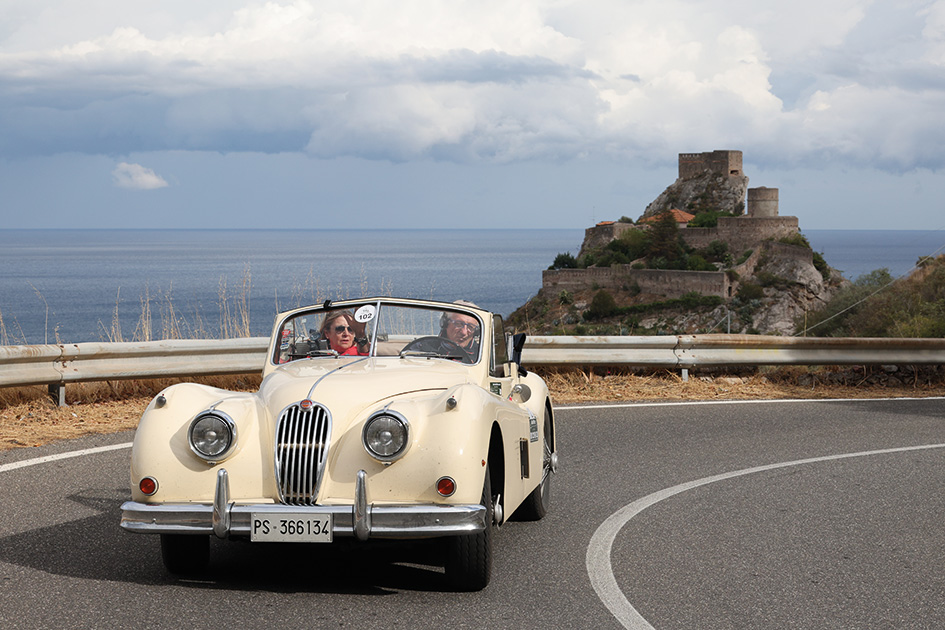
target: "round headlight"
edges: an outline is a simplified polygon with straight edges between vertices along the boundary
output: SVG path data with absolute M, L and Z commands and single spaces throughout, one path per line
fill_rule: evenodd
M 202 413 L 195 418 L 191 425 L 189 433 L 189 439 L 192 450 L 202 458 L 213 461 L 218 459 L 228 452 L 235 439 L 235 425 L 229 417 L 219 412 L 215 411 Z
M 407 449 L 409 429 L 407 420 L 400 414 L 390 411 L 383 411 L 369 418 L 364 428 L 363 435 L 363 443 L 369 454 L 382 461 L 392 461 L 400 456 Z

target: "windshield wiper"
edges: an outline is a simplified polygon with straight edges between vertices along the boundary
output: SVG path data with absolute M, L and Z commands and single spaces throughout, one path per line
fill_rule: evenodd
M 411 350 L 400 351 L 399 355 L 401 358 L 408 357 L 415 357 L 438 358 L 453 360 L 462 360 L 462 356 L 446 355 L 431 351 Z
M 309 358 L 319 356 L 339 356 L 337 351 L 329 349 L 312 349 L 308 351 L 300 353 L 290 353 L 289 356 L 294 359 L 305 358 Z

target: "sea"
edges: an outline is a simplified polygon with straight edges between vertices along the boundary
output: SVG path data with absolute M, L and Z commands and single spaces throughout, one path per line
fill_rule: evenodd
M 268 336 L 276 313 L 305 304 L 364 296 L 386 295 L 454 301 L 461 298 L 507 316 L 540 289 L 542 273 L 560 252 L 578 253 L 584 229 L 504 230 L 292 230 L 0 230 L 0 343 L 9 345 L 159 339 L 170 329 L 187 338 L 219 338 L 237 326 L 255 336 Z M 919 257 L 943 252 L 945 231 L 804 230 L 813 248 L 849 280 L 884 267 L 895 277 L 909 273 Z

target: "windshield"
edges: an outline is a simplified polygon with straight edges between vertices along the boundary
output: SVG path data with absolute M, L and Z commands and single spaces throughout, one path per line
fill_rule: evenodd
M 467 363 L 477 363 L 480 357 L 482 321 L 472 313 L 444 305 L 440 308 L 376 302 L 369 302 L 334 308 L 316 308 L 298 313 L 286 319 L 280 328 L 273 361 L 280 364 L 296 360 L 321 356 L 421 356 L 450 359 Z

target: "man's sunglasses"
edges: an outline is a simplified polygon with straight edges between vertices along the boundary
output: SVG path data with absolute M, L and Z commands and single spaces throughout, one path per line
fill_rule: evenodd
M 458 330 L 465 328 L 469 330 L 470 333 L 475 334 L 479 332 L 479 326 L 473 323 L 464 322 L 459 320 L 451 319 L 449 322 L 449 324 Z

